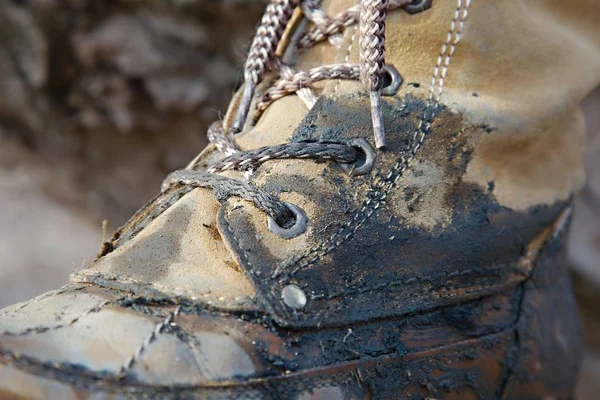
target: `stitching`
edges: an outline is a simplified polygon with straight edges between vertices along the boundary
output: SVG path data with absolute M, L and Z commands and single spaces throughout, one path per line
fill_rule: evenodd
M 343 291 L 332 293 L 327 295 L 323 294 L 311 296 L 311 299 L 316 300 L 330 300 L 339 297 L 355 294 L 363 294 L 372 291 L 379 290 L 393 286 L 402 285 L 411 285 L 417 283 L 445 278 L 454 278 L 454 277 L 467 275 L 474 272 L 479 273 L 485 273 L 509 267 L 514 265 L 514 263 L 506 263 L 504 264 L 495 265 L 485 268 L 473 268 L 460 271 L 456 271 L 437 274 L 431 274 L 399 280 L 387 282 L 372 286 L 362 287 L 358 286 L 350 287 Z M 429 290 L 434 292 L 434 289 Z
M 20 310 L 32 304 L 34 304 L 44 299 L 58 295 L 64 293 L 65 289 L 67 289 L 70 285 L 71 284 L 67 284 L 56 290 L 45 293 L 39 296 L 37 296 L 23 303 L 14 309 L 15 312 Z M 0 315 L 4 315 L 5 313 L 4 312 Z
M 91 283 L 100 286 L 107 286 L 97 282 L 96 281 L 98 278 L 123 284 L 133 284 L 148 288 L 152 288 L 162 293 L 165 292 L 179 292 L 189 296 L 189 300 L 195 301 L 201 298 L 212 298 L 213 300 L 203 301 L 206 303 L 211 305 L 221 303 L 221 304 L 227 301 L 232 301 L 240 303 L 254 301 L 254 297 L 243 296 L 235 297 L 220 296 L 218 297 L 211 293 L 207 293 L 199 294 L 191 290 L 174 287 L 174 288 L 164 286 L 156 283 L 146 282 L 132 278 L 128 278 L 94 271 L 82 271 L 71 275 L 73 281 L 85 283 Z
M 56 365 L 48 365 L 32 358 L 21 356 L 11 352 L 0 351 L 0 355 L 14 362 L 18 368 L 33 374 L 66 383 L 89 390 L 96 390 L 112 392 L 136 394 L 146 397 L 177 398 L 195 395 L 225 394 L 232 399 L 248 397 L 249 391 L 261 391 L 253 394 L 264 396 L 264 391 L 269 392 L 283 390 L 287 393 L 296 393 L 317 388 L 350 383 L 356 379 L 355 371 L 360 370 L 363 374 L 380 376 L 377 362 L 369 366 L 364 366 L 357 364 L 348 372 L 341 372 L 310 377 L 299 376 L 288 379 L 284 376 L 276 377 L 273 381 L 241 383 L 233 387 L 214 386 L 210 387 L 199 385 L 183 386 L 179 385 L 150 387 L 149 385 L 137 382 L 123 382 L 122 377 L 108 373 L 100 374 L 87 372 L 79 368 L 73 369 L 72 364 Z M 462 341 L 453 344 L 459 347 L 448 352 L 443 349 L 433 348 L 436 353 L 420 360 L 415 358 L 407 362 L 412 363 L 421 370 L 436 361 L 446 364 L 453 364 L 461 361 L 459 357 L 464 357 L 470 341 Z M 508 334 L 516 328 L 512 327 L 504 331 L 477 338 L 477 345 L 482 346 L 494 347 L 502 344 Z M 396 356 L 385 355 L 381 358 L 388 361 L 389 365 L 400 367 L 405 360 L 399 353 Z
M 421 288 L 419 292 L 413 292 L 409 297 L 411 300 L 418 301 L 424 298 L 428 298 L 433 294 L 438 298 L 443 299 L 455 297 L 457 295 L 463 295 L 468 294 L 482 290 L 482 289 L 491 288 L 490 283 L 494 283 L 487 277 L 482 277 L 482 278 L 474 280 L 460 287 L 446 289 L 434 288 Z M 348 304 L 342 303 L 337 303 L 327 308 L 319 311 L 311 315 L 303 315 L 301 319 L 318 318 L 324 315 L 327 316 L 334 312 L 349 308 Z
M 467 275 L 472 272 L 488 273 L 496 270 L 500 270 L 507 267 L 514 267 L 513 273 L 522 276 L 524 280 L 513 282 L 516 284 L 521 284 L 527 281 L 530 277 L 533 269 L 527 273 L 522 273 L 519 269 L 519 262 L 523 256 L 514 262 L 490 266 L 482 269 L 475 268 L 436 275 L 432 274 L 419 277 L 415 277 L 404 280 L 400 280 L 364 288 L 350 288 L 351 290 L 325 295 L 312 296 L 311 299 L 318 300 L 330 300 L 337 297 L 342 297 L 346 295 L 360 294 L 402 284 L 412 284 L 420 280 L 425 281 L 433 279 L 445 278 L 452 278 L 458 276 Z M 491 287 L 495 282 L 491 281 L 492 285 L 486 280 L 487 276 L 468 282 L 470 283 L 463 286 L 452 288 L 431 288 L 424 290 L 426 288 L 421 288 L 421 294 L 415 296 L 411 295 L 410 298 L 417 300 L 428 296 L 432 293 L 439 298 L 449 298 L 458 295 L 464 295 Z M 556 240 L 569 224 L 562 221 L 565 217 L 559 217 L 559 225 L 553 233 L 552 237 L 546 241 L 538 250 L 538 255 L 534 261 L 534 265 L 540 262 L 541 255 L 547 248 L 552 240 Z M 313 317 L 318 318 L 323 315 L 343 309 L 348 308 L 348 304 L 338 303 L 331 306 L 314 314 Z M 311 317 L 302 315 L 303 319 L 307 319 Z M 569 213 L 565 218 L 569 218 Z
M 443 45 L 435 66 L 429 92 L 429 101 L 434 100 L 438 103 L 443 92 L 444 83 L 450 63 L 450 61 L 461 38 L 461 34 L 468 15 L 468 10 L 471 4 L 471 0 L 466 0 L 463 7 L 463 0 L 457 0 L 457 5 L 455 11 L 446 40 Z M 434 94 L 436 84 L 439 90 Z M 440 74 L 441 67 L 441 76 Z
M 88 310 L 64 324 L 60 324 L 55 326 L 39 326 L 31 328 L 28 328 L 20 332 L 4 331 L 0 332 L 0 336 L 26 336 L 26 335 L 43 333 L 48 331 L 52 331 L 71 326 L 83 318 L 90 314 L 99 312 L 108 305 L 114 303 L 110 301 L 103 301 L 96 306 Z
M 432 111 L 427 119 L 427 111 L 418 119 L 417 128 L 414 132 L 411 143 L 417 143 L 409 150 L 410 154 L 408 158 L 400 157 L 385 178 L 381 187 L 374 185 L 370 188 L 376 191 L 367 193 L 368 198 L 364 201 L 360 210 L 354 215 L 352 219 L 341 226 L 329 239 L 314 247 L 304 254 L 285 263 L 285 267 L 295 264 L 299 261 L 305 259 L 312 254 L 319 252 L 308 260 L 301 263 L 288 274 L 284 279 L 288 279 L 301 269 L 314 263 L 324 256 L 328 254 L 354 235 L 358 230 L 379 208 L 385 201 L 389 192 L 396 186 L 397 182 L 408 168 L 415 157 L 423 142 L 430 128 L 432 120 L 436 114 Z M 340 239 L 337 238 L 344 233 L 342 232 L 353 227 L 345 236 Z M 274 279 L 279 276 L 280 268 L 277 268 L 273 276 Z
M 120 377 L 124 378 L 127 373 L 133 366 L 141 357 L 147 348 L 151 345 L 167 326 L 174 324 L 173 320 L 175 316 L 179 315 L 182 308 L 178 306 L 174 311 L 170 313 L 166 318 L 157 324 L 150 334 L 142 343 L 136 350 L 133 355 L 128 358 L 122 366 L 119 373 Z
M 173 320 L 167 327 L 169 328 L 163 333 L 169 334 L 175 337 L 179 342 L 184 344 L 192 354 L 194 363 L 198 369 L 202 373 L 206 372 L 202 364 L 198 363 L 197 356 L 203 354 L 200 348 L 201 343 L 198 343 L 197 339 L 194 335 L 189 333 L 182 327 L 178 325 Z
M 344 58 L 344 63 L 349 64 L 349 59 L 353 46 L 353 44 L 355 40 L 356 30 L 356 26 L 352 26 L 352 33 L 346 53 L 345 57 Z M 342 79 L 340 78 L 334 88 L 333 93 L 334 97 L 337 93 L 340 85 L 341 85 Z M 343 36 L 346 37 L 347 35 L 347 31 L 345 31 Z
M 361 209 L 356 213 L 352 219 L 343 225 L 331 236 L 327 240 L 312 248 L 307 252 L 284 263 L 275 269 L 272 278 L 278 278 L 281 274 L 281 270 L 298 263 L 313 254 L 314 256 L 298 265 L 280 280 L 280 284 L 286 282 L 301 269 L 311 265 L 338 247 L 353 236 L 367 219 L 371 217 L 384 202 L 388 194 L 395 186 L 399 179 L 409 167 L 423 143 L 426 136 L 429 132 L 432 121 L 439 105 L 439 96 L 432 96 L 439 72 L 439 67 L 446 52 L 452 36 L 448 35 L 442 46 L 442 50 L 434 68 L 430 95 L 427 101 L 426 109 L 419 118 L 416 129 L 413 134 L 412 143 L 416 143 L 411 150 L 408 158 L 400 157 L 390 171 L 384 181 L 383 189 L 379 188 L 368 194 L 369 198 L 363 202 Z M 466 8 L 462 14 L 458 30 L 450 49 L 450 54 L 446 55 L 447 61 L 444 61 L 444 67 L 443 76 L 446 76 L 452 54 L 460 40 L 460 34 L 467 16 L 467 10 L 472 0 L 466 0 Z M 451 21 L 451 32 L 455 31 L 459 11 L 456 11 Z M 338 238 L 346 229 L 350 229 L 353 224 L 355 228 L 350 231 L 342 238 L 338 240 Z M 458 4 L 461 9 L 463 0 L 458 0 Z M 443 78 L 441 82 L 440 94 L 443 87 Z

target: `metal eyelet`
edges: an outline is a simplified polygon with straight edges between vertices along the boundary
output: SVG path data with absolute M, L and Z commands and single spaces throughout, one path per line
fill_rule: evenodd
M 276 234 L 285 239 L 291 239 L 296 237 L 305 232 L 307 227 L 308 222 L 308 218 L 303 210 L 297 206 L 290 203 L 285 202 L 286 206 L 294 213 L 295 219 L 294 225 L 288 228 L 281 227 L 275 220 L 273 217 L 269 216 L 268 219 L 268 229 L 272 232 Z
M 360 138 L 358 139 L 354 139 L 349 142 L 350 145 L 354 147 L 363 152 L 365 158 L 363 162 L 359 164 L 360 161 L 353 163 L 344 163 L 340 164 L 344 170 L 348 172 L 352 176 L 356 176 L 368 174 L 371 170 L 373 166 L 374 162 L 376 158 L 376 153 L 370 145 L 365 139 Z
M 403 7 L 406 12 L 410 14 L 415 14 L 424 11 L 432 7 L 433 0 L 414 0 Z
M 390 80 L 390 84 L 381 89 L 381 95 L 386 96 L 394 96 L 398 91 L 400 87 L 403 82 L 403 78 L 394 66 L 390 64 L 386 64 L 384 67 L 385 73 L 389 76 Z

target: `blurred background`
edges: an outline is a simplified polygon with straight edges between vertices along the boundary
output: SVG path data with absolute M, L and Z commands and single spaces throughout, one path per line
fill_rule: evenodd
M 235 86 L 240 82 L 240 69 L 255 27 L 265 6 L 263 0 L 172 0 L 168 1 L 102 0 L 5 0 L 0 3 L 0 308 L 65 284 L 70 273 L 93 260 L 101 245 L 103 220 L 107 220 L 109 234 L 159 191 L 160 183 L 167 174 L 186 165 L 206 144 L 205 129 L 224 112 Z M 588 163 L 588 185 L 576 201 L 570 248 L 573 279 L 583 319 L 587 349 L 578 394 L 579 400 L 596 399 L 600 389 L 600 91 L 596 91 L 583 103 L 589 134 Z
M 184 1 L 88 0 L 4 0 L 0 2 L 0 307 L 24 299 L 65 283 L 69 273 L 93 259 L 100 247 L 103 220 L 107 220 L 109 234 L 159 191 L 161 182 L 169 172 L 182 167 L 203 149 L 206 143 L 206 127 L 223 113 L 236 84 L 241 80 L 239 72 L 256 25 L 266 2 L 255 0 Z

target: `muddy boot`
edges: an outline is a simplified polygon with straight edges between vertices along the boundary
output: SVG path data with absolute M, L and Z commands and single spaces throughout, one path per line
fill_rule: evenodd
M 519 399 L 570 398 L 576 378 L 579 358 L 578 325 L 563 253 L 572 195 L 583 185 L 582 150 L 585 140 L 579 102 L 600 79 L 599 7 L 595 1 L 509 2 L 366 0 L 357 5 L 350 1 L 275 0 L 267 9 L 245 64 L 245 85 L 233 100 L 226 118 L 209 129 L 210 146 L 184 169 L 168 176 L 160 193 L 114 234 L 92 266 L 74 274 L 68 286 L 3 310 L 0 321 L 0 397 L 47 398 L 173 398 L 392 399 L 396 398 Z

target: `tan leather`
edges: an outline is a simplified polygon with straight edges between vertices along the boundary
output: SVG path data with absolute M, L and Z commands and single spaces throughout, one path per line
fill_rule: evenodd
M 206 189 L 196 189 L 153 221 L 133 239 L 93 264 L 89 269 L 82 270 L 71 277 L 74 282 L 95 282 L 109 287 L 126 286 L 140 293 L 153 291 L 171 295 L 185 296 L 212 303 L 235 305 L 250 303 L 254 292 L 252 287 L 221 239 L 221 235 L 216 225 L 216 215 L 219 205 L 210 191 Z
M 323 280 L 354 283 L 355 275 L 338 268 L 330 247 L 356 246 L 356 258 L 371 250 L 362 242 L 347 244 L 338 238 L 355 233 L 369 217 L 386 233 L 391 221 L 398 221 L 399 229 L 452 236 L 457 212 L 450 199 L 459 185 L 473 183 L 505 209 L 491 217 L 568 199 L 582 184 L 583 129 L 578 103 L 600 80 L 600 28 L 596 22 L 600 12 L 595 2 L 475 1 L 468 10 L 468 21 L 463 27 L 455 13 L 457 1 L 437 0 L 429 11 L 410 16 L 400 9 L 390 13 L 387 24 L 387 60 L 397 68 L 405 80 L 396 98 L 383 101 L 396 107 L 385 116 L 398 126 L 387 126 L 396 136 L 389 142 L 396 146 L 378 154 L 376 168 L 389 168 L 402 152 L 404 134 L 411 146 L 411 133 L 419 130 L 424 107 L 439 99 L 441 106 L 432 134 L 397 183 L 404 191 L 391 191 L 383 201 L 360 208 L 373 190 L 372 182 L 340 173 L 340 166 L 304 160 L 286 160 L 266 163 L 249 178 L 251 183 L 277 192 L 280 197 L 302 207 L 312 220 L 305 234 L 287 241 L 267 229 L 265 214 L 245 200 L 231 199 L 220 205 L 208 190 L 194 189 L 122 243 L 116 238 L 115 249 L 102 256 L 93 266 L 74 275 L 75 287 L 5 310 L 0 319 L 0 374 L 36 387 L 25 394 L 34 397 L 55 389 L 47 379 L 68 380 L 59 374 L 63 365 L 84 365 L 95 380 L 78 386 L 98 388 L 98 374 L 107 373 L 113 386 L 122 370 L 143 385 L 203 385 L 197 390 L 207 390 L 218 383 L 233 385 L 250 378 L 257 385 L 268 378 L 272 364 L 282 368 L 281 383 L 289 376 L 286 367 L 301 357 L 308 367 L 298 373 L 299 380 L 321 373 L 311 362 L 327 354 L 312 337 L 306 354 L 292 351 L 305 344 L 295 336 L 317 334 L 322 322 L 332 325 L 325 330 L 342 349 L 355 330 L 363 329 L 380 341 L 379 327 L 364 328 L 363 321 L 342 332 L 334 318 L 352 318 L 354 304 L 332 303 L 315 315 L 287 310 L 278 314 L 281 301 L 274 273 L 290 259 L 310 271 L 322 271 Z M 490 252 L 484 272 L 472 280 L 464 278 L 471 270 L 444 272 L 449 285 L 434 289 L 428 280 L 449 257 L 443 251 L 433 254 L 424 246 L 415 251 L 413 265 L 393 271 L 397 275 L 419 273 L 427 278 L 401 281 L 407 297 L 393 299 L 382 291 L 377 307 L 397 313 L 428 312 L 432 307 L 451 305 L 501 292 L 499 303 L 506 302 L 505 292 L 529 278 L 538 255 L 550 258 L 536 246 L 534 255 L 521 270 L 522 254 L 505 254 L 493 247 L 469 248 L 452 259 L 477 262 Z M 351 138 L 366 134 L 364 87 L 358 82 L 330 81 L 316 85 L 324 100 L 310 113 L 294 94 L 277 101 L 268 108 L 256 126 L 235 138 L 244 150 L 289 141 L 307 117 L 333 130 L 337 122 Z M 474 343 L 452 331 L 441 336 L 450 343 L 423 339 L 428 348 L 414 355 L 416 367 L 421 360 L 457 359 L 450 345 L 461 349 L 477 346 L 483 357 L 460 361 L 484 371 L 493 381 L 501 380 L 502 360 L 515 335 L 511 327 L 494 337 L 500 349 L 490 348 L 487 342 Z M 358 33 L 353 26 L 332 44 L 324 42 L 296 59 L 298 69 L 333 62 L 358 62 Z M 297 389 L 298 397 L 347 395 L 331 385 L 324 391 Z M 304 286 L 312 306 L 329 295 L 321 293 L 323 282 L 309 282 L 318 288 Z M 324 7 L 332 15 L 355 3 L 344 0 L 325 0 Z M 352 302 L 369 291 L 332 293 L 331 299 Z M 537 243 L 541 228 L 529 226 L 523 245 Z M 251 310 L 254 320 L 248 321 L 226 312 L 238 307 Z M 386 266 L 379 263 L 368 267 L 366 281 L 376 279 Z M 526 300 L 552 314 L 553 305 L 532 288 L 542 300 Z M 312 329 L 279 331 L 305 317 Z M 391 244 L 396 238 L 373 229 L 372 239 Z M 259 284 L 273 278 L 273 286 L 257 302 Z M 457 37 L 461 39 L 450 57 L 438 57 Z M 280 326 L 262 326 L 263 319 L 275 315 Z M 45 378 L 36 380 L 16 370 L 22 369 Z M 200 159 L 219 156 L 210 147 Z M 376 376 L 378 367 L 370 365 L 364 370 Z M 489 305 L 490 316 L 504 309 Z M 415 393 L 427 386 L 415 380 Z M 361 385 L 351 389 L 367 398 Z M 418 343 L 423 331 L 410 332 Z M 300 278 L 291 275 L 290 282 L 301 285 Z M 448 157 L 449 150 L 456 150 L 460 157 Z M 44 363 L 58 363 L 56 369 L 46 368 Z M 174 315 L 180 307 L 186 307 L 186 313 Z M 416 192 L 418 201 L 405 195 Z M 389 361 L 401 364 L 406 360 L 398 358 Z M 448 71 L 435 70 L 448 63 Z M 498 321 L 509 323 L 504 313 Z
M 20 303 L 4 309 L 0 315 L 1 350 L 10 349 L 19 356 L 50 361 L 54 363 L 66 363 L 84 365 L 90 370 L 119 374 L 123 367 L 134 372 L 141 382 L 163 385 L 197 384 L 209 381 L 259 373 L 261 368 L 256 353 L 251 351 L 250 339 L 232 329 L 213 327 L 214 319 L 208 316 L 205 320 L 191 320 L 186 316 L 177 316 L 173 321 L 182 326 L 192 324 L 193 336 L 186 345 L 175 336 L 155 334 L 157 329 L 168 315 L 146 315 L 118 306 L 118 300 L 124 296 L 108 290 L 87 290 L 88 285 L 80 285 L 53 292 L 29 302 Z M 0 367 L 0 374 L 10 374 Z
M 481 132 L 470 140 L 475 150 L 464 179 L 486 188 L 491 181 L 495 182 L 494 194 L 500 204 L 520 210 L 539 204 L 550 204 L 557 200 L 565 200 L 584 183 L 582 153 L 585 143 L 583 122 L 578 103 L 600 83 L 600 37 L 597 18 L 600 13 L 600 4 L 591 0 L 576 3 L 557 1 L 511 1 L 502 2 L 473 2 L 456 51 L 451 58 L 440 101 L 466 117 L 465 123 L 482 127 Z M 395 65 L 405 80 L 400 92 L 427 98 L 441 46 L 446 43 L 457 1 L 437 1 L 428 12 L 412 15 L 399 11 L 391 12 L 387 20 L 386 41 L 386 62 Z M 290 109 L 297 113 L 302 104 L 285 99 L 273 104 L 253 131 L 241 136 L 238 143 L 252 148 L 255 135 L 280 142 L 292 133 L 297 117 L 291 118 L 291 128 L 286 123 Z M 337 49 L 325 41 L 301 56 L 298 70 L 335 62 L 358 62 L 358 28 L 350 27 L 345 31 Z M 325 95 L 334 96 L 364 90 L 359 82 L 330 81 L 321 86 Z M 355 4 L 352 0 L 324 1 L 324 9 L 332 15 Z M 440 88 L 439 81 L 433 90 L 437 93 Z M 494 136 L 487 134 L 492 129 Z

